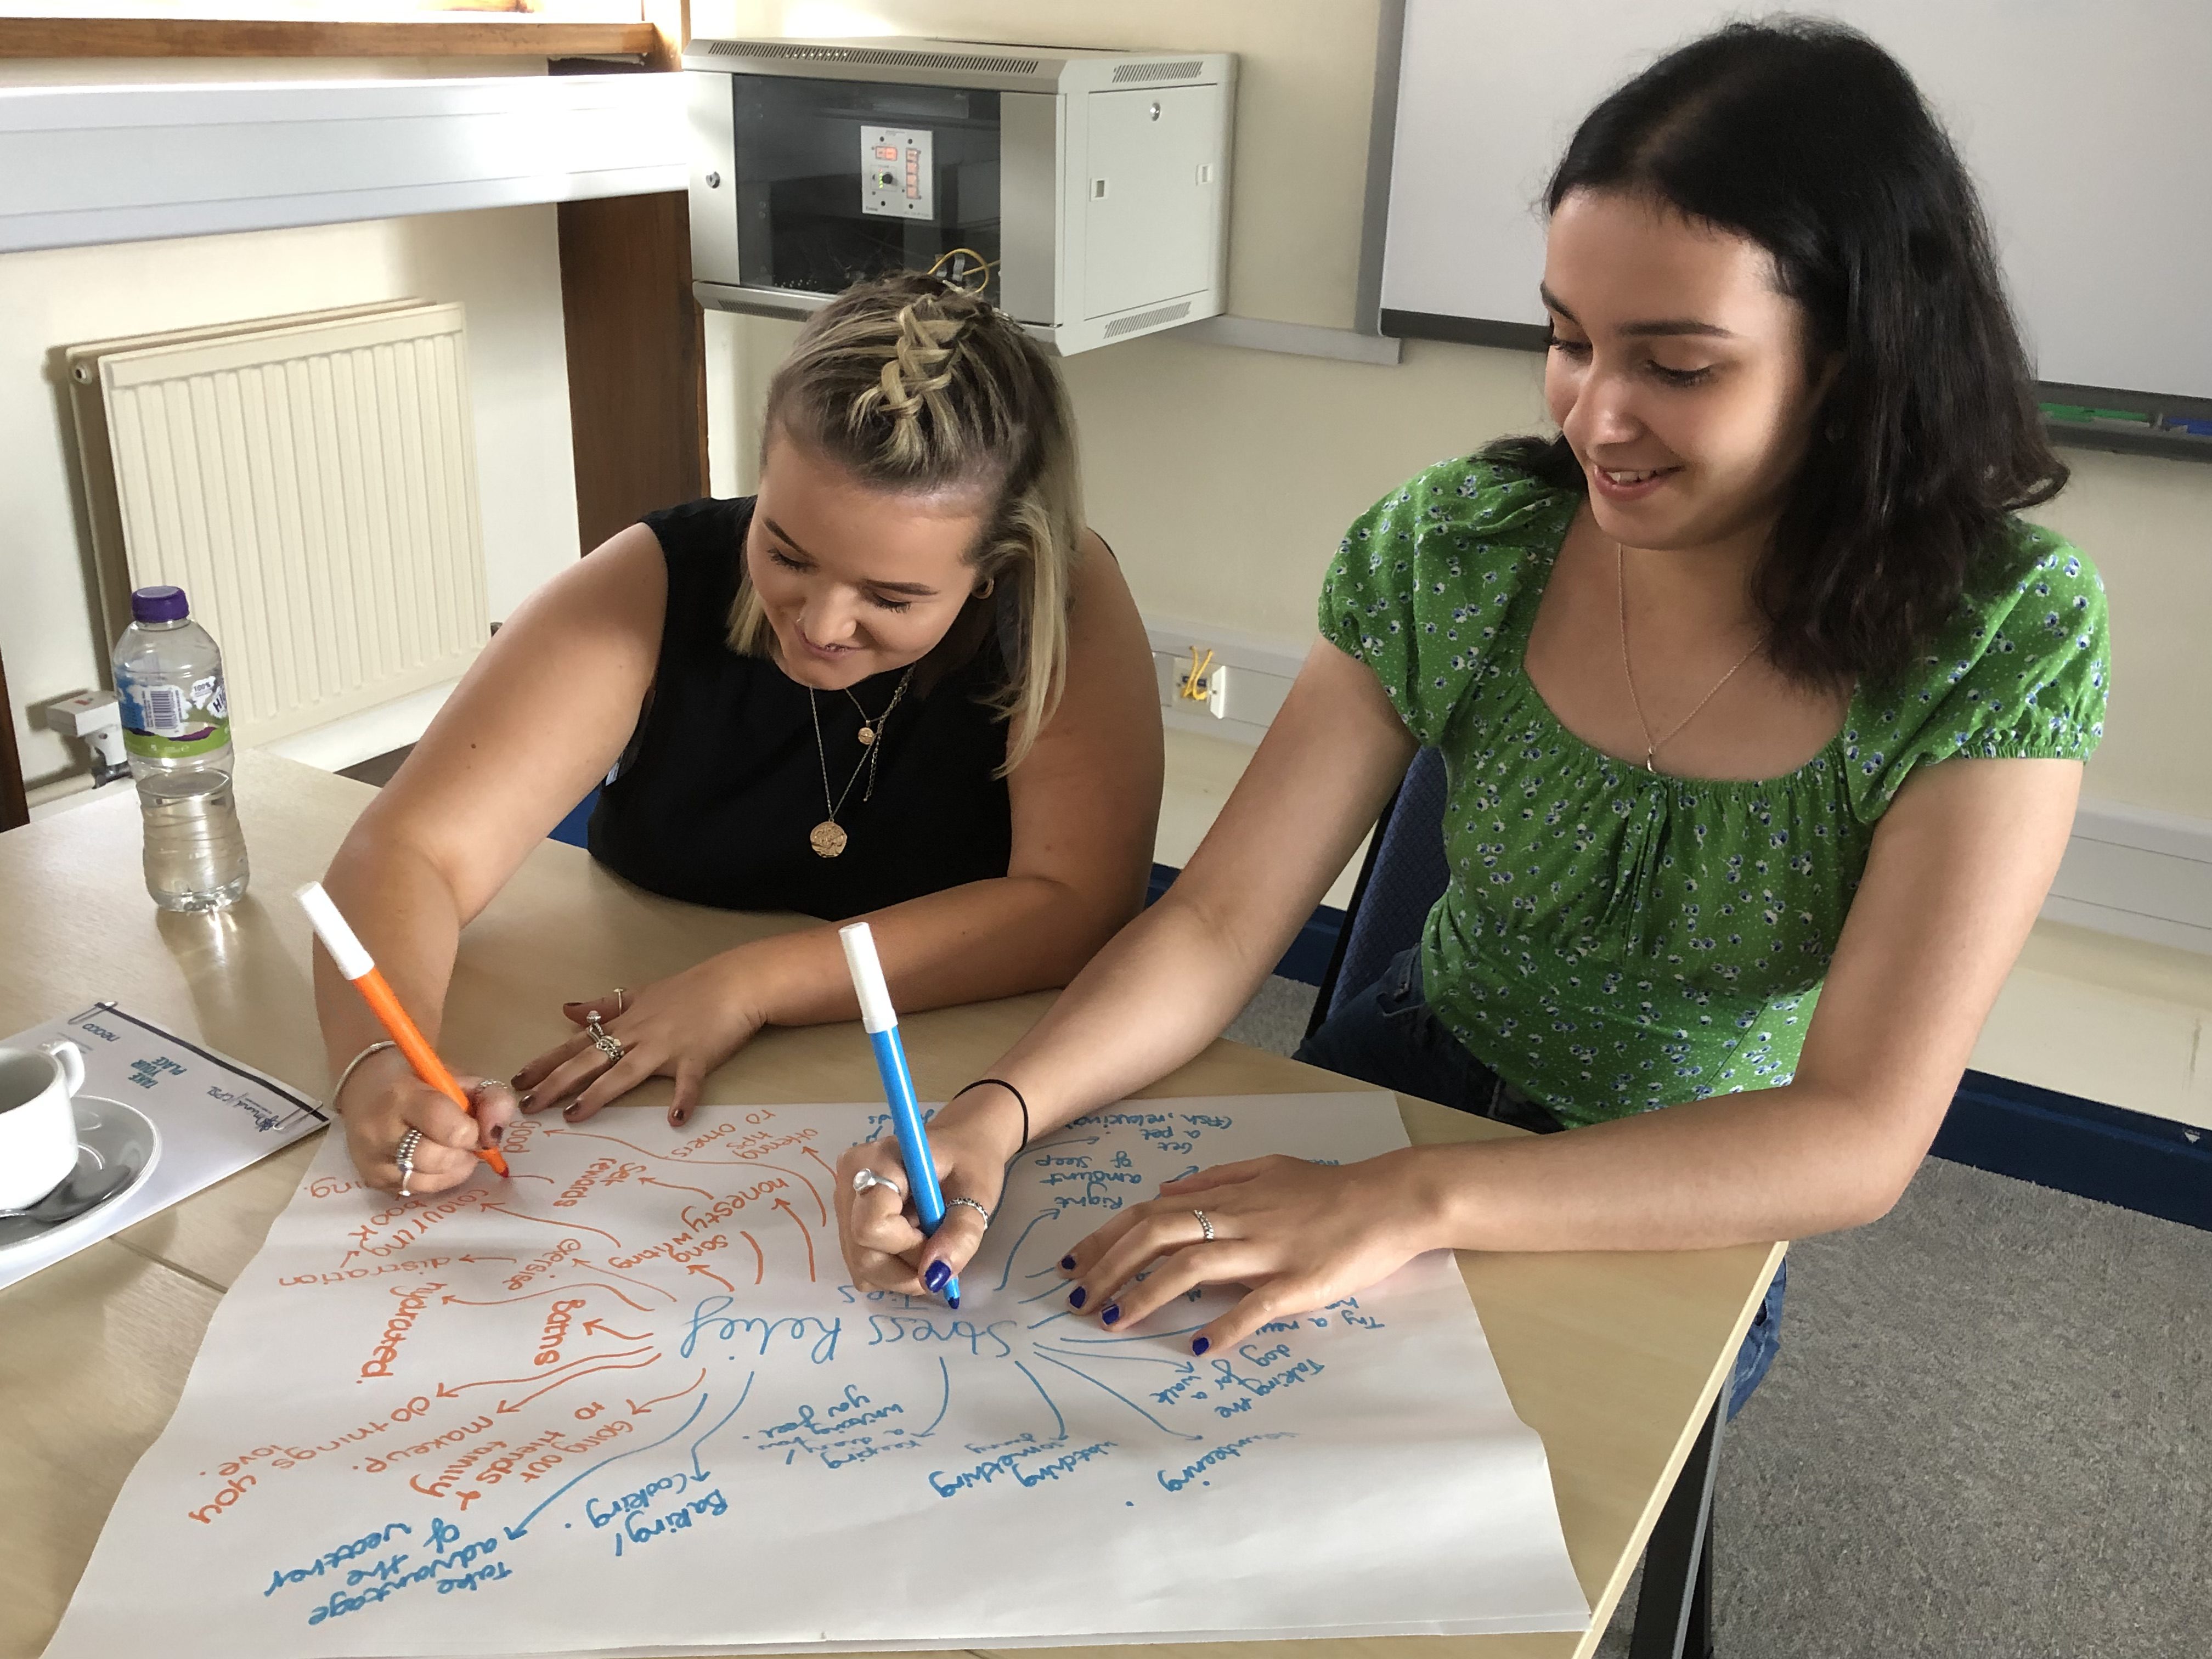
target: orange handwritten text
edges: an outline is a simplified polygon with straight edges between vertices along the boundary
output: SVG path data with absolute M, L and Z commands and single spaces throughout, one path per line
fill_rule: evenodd
M 446 1289 L 443 1283 L 433 1281 L 410 1290 L 392 1286 L 392 1294 L 400 1300 L 372 1352 L 372 1358 L 360 1368 L 358 1381 L 366 1381 L 374 1377 L 387 1378 L 392 1376 L 391 1366 L 398 1358 L 399 1346 L 413 1327 L 416 1316 L 428 1306 L 431 1294 Z
M 571 1314 L 586 1307 L 586 1300 L 580 1298 L 555 1300 L 548 1315 L 533 1364 L 541 1366 L 558 1364 L 560 1359 L 560 1345 L 568 1332 Z

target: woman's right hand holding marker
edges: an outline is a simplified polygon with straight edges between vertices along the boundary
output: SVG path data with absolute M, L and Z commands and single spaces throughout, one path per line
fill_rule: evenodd
M 981 1248 L 985 1229 L 984 1212 L 996 1214 L 1009 1163 L 1023 1148 L 1023 1117 L 1015 1098 L 1001 1084 L 984 1084 L 963 1091 L 938 1112 L 928 1126 L 929 1144 L 946 1207 L 945 1220 L 933 1235 L 922 1231 L 910 1206 L 911 1186 L 896 1139 L 891 1135 L 847 1150 L 837 1161 L 836 1201 L 840 1240 L 851 1281 L 857 1289 L 895 1291 L 919 1297 L 936 1294 L 947 1281 L 958 1276 Z M 855 1178 L 864 1170 L 878 1179 L 855 1187 Z

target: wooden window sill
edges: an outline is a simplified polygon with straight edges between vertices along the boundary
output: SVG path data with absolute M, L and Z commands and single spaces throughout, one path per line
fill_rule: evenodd
M 103 18 L 0 17 L 0 58 L 343 58 L 653 56 L 659 46 L 659 32 L 649 21 L 595 23 L 478 17 L 396 21 L 247 21 Z

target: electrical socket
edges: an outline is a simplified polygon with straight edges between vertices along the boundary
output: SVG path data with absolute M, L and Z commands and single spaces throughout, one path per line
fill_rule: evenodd
M 91 753 L 94 786 L 109 782 L 129 774 L 118 700 L 112 691 L 94 690 L 50 702 L 41 708 L 45 724 L 52 730 L 82 740 Z
M 1178 700 L 1202 703 L 1217 720 L 1227 718 L 1230 672 L 1227 665 L 1216 661 L 1211 651 L 1198 653 L 1200 668 L 1185 668 L 1176 678 L 1176 696 Z

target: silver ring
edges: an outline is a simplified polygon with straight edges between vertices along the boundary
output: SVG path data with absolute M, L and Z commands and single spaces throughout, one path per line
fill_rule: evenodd
M 1201 1229 L 1204 1242 L 1212 1242 L 1216 1237 L 1215 1229 L 1206 1213 L 1201 1210 L 1193 1209 L 1190 1213 L 1197 1219 Z
M 401 1137 L 395 1152 L 395 1162 L 400 1176 L 399 1197 L 411 1198 L 410 1188 L 413 1173 L 414 1155 L 423 1138 L 420 1129 L 410 1127 Z
M 621 1041 L 605 1030 L 598 1013 L 594 1011 L 587 1018 L 588 1031 L 593 1046 L 599 1049 L 611 1062 L 620 1062 L 627 1050 Z
M 871 1169 L 863 1168 L 854 1171 L 851 1183 L 854 1193 L 857 1195 L 878 1186 L 888 1187 L 902 1202 L 905 1195 L 903 1190 L 896 1181 L 878 1174 Z
M 626 1008 L 626 993 L 623 988 L 617 987 L 614 993 L 617 1001 L 617 1014 L 619 1018 Z
M 964 1206 L 972 1209 L 981 1218 L 982 1224 L 988 1230 L 991 1218 L 990 1212 L 977 1200 L 965 1196 L 951 1198 L 945 1200 L 946 1209 L 955 1206 Z

